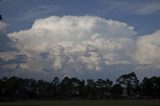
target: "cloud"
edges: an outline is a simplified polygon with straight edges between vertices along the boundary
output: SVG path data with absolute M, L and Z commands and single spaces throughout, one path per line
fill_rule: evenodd
M 145 35 L 140 37 L 135 37 L 136 33 L 134 30 L 134 27 L 127 25 L 126 23 L 112 20 L 107 20 L 103 18 L 92 16 L 66 16 L 60 17 L 56 16 L 52 16 L 47 18 L 42 19 L 38 19 L 35 21 L 30 29 L 22 30 L 18 32 L 14 32 L 7 35 L 14 42 L 15 46 L 21 54 L 26 56 L 25 63 L 19 64 L 17 70 L 21 70 L 20 72 L 24 72 L 22 70 L 25 70 L 25 75 L 27 71 L 31 73 L 35 73 L 41 75 L 58 76 L 60 77 L 68 75 L 70 76 L 83 77 L 99 75 L 103 76 L 107 75 L 107 70 L 116 68 L 116 70 L 124 70 L 128 72 L 130 66 L 130 71 L 134 71 L 138 67 L 143 68 L 142 65 L 150 64 L 150 66 L 154 67 L 159 65 L 159 41 L 159 31 L 149 35 Z M 32 76 L 34 74 L 28 74 Z
M 150 3 L 143 4 L 139 5 L 141 4 L 137 4 L 135 7 L 135 11 L 136 9 L 135 14 L 137 14 L 146 15 L 154 13 L 160 11 L 160 2 L 158 1 L 156 2 L 154 1 Z
M 97 13 L 101 13 L 104 14 L 109 13 L 107 14 L 111 13 L 109 14 L 116 12 L 127 13 L 139 15 L 149 15 L 160 11 L 160 4 L 159 0 L 155 0 L 149 1 L 146 0 L 145 2 L 143 1 L 137 1 L 139 2 L 135 1 L 137 2 L 133 1 L 127 1 L 123 2 L 114 0 L 110 1 L 106 1 L 102 3 L 101 4 L 102 8 L 100 10 L 96 10 Z
M 160 30 L 157 31 L 151 34 L 139 37 L 137 41 L 137 44 L 136 57 L 140 65 L 141 64 L 147 64 L 151 66 L 155 65 L 154 66 L 155 68 L 158 67 L 156 68 L 160 68 L 160 54 L 159 56 L 160 52 Z
M 18 53 L 14 52 L 8 51 L 6 52 L 0 52 L 0 59 L 4 60 L 5 61 L 12 60 L 16 59 L 17 56 L 15 55 Z
M 1 67 L 4 69 L 10 69 L 15 70 L 18 66 L 18 65 L 14 63 L 12 64 L 6 64 Z
M 0 21 L 0 33 L 2 31 L 6 28 L 7 24 L 4 22 Z
M 70 71 L 81 73 L 86 73 L 82 71 L 88 72 L 93 71 L 99 71 L 103 69 L 103 65 L 111 64 L 124 63 L 129 63 L 129 59 L 132 55 L 131 45 L 135 44 L 132 38 L 136 34 L 133 27 L 129 26 L 125 23 L 111 20 L 107 20 L 99 17 L 87 16 L 79 16 L 81 17 L 73 16 L 66 16 L 62 17 L 54 16 L 50 17 L 36 20 L 33 25 L 31 29 L 28 29 L 8 34 L 9 38 L 14 42 L 18 50 L 23 54 L 27 56 L 26 62 L 30 70 L 34 70 L 41 71 L 45 70 L 62 71 L 66 74 Z M 126 53 L 122 53 L 123 51 L 127 51 Z

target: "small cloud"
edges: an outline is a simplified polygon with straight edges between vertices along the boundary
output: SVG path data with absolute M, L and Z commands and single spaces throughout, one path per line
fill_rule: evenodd
M 14 64 L 6 64 L 1 67 L 4 69 L 9 69 L 13 70 L 17 69 L 18 65 L 19 64 L 12 63 Z
M 4 22 L 0 21 L 0 31 L 3 31 L 7 26 L 8 25 Z
M 158 2 L 160 1 L 156 2 L 152 1 L 154 2 L 143 4 L 139 4 L 141 5 L 137 4 L 135 7 L 135 14 L 146 15 L 151 14 L 157 12 L 159 12 L 160 10 L 160 2 Z
M 16 52 L 12 52 L 8 51 L 9 52 L 0 52 L 0 59 L 1 59 L 5 61 L 13 60 L 17 58 L 17 53 Z

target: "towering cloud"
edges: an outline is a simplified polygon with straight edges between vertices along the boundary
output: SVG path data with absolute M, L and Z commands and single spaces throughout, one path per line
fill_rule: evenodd
M 147 53 L 145 57 L 141 56 L 146 49 L 151 47 L 154 51 L 153 56 L 158 50 L 159 46 L 158 41 L 152 42 L 152 34 L 145 37 L 139 37 L 137 42 L 135 36 L 136 32 L 134 31 L 134 27 L 130 26 L 125 23 L 117 21 L 103 19 L 103 18 L 91 16 L 65 16 L 61 17 L 55 16 L 50 17 L 36 20 L 33 25 L 31 29 L 22 30 L 18 32 L 14 32 L 7 35 L 14 42 L 16 47 L 22 55 L 26 55 L 26 63 L 20 64 L 19 67 L 24 70 L 32 70 L 32 72 L 43 72 L 52 73 L 60 76 L 69 75 L 84 76 L 90 73 L 101 73 L 107 66 L 114 65 L 118 65 L 123 64 L 121 65 L 137 64 L 146 62 L 146 57 L 150 56 L 149 58 L 155 58 L 151 55 Z M 153 36 L 156 39 L 159 34 Z M 148 39 L 150 43 L 148 45 Z

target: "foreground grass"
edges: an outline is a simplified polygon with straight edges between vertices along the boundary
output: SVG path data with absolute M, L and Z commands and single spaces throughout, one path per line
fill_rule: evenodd
M 25 101 L 21 102 L 23 101 L 19 102 L 0 102 L 0 106 L 160 106 L 160 101 L 158 100 L 106 100 L 102 101 L 104 100 L 93 101 L 83 100 L 85 101 L 81 100 L 83 101 Z

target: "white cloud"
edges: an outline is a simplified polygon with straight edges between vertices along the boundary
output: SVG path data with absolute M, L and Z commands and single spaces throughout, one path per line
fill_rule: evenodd
M 111 20 L 107 20 L 103 18 L 92 16 L 65 16 L 61 17 L 55 16 L 50 17 L 36 20 L 33 25 L 31 29 L 22 30 L 18 32 L 14 32 L 7 35 L 15 44 L 16 48 L 21 52 L 19 53 L 27 56 L 26 63 L 19 65 L 19 68 L 27 70 L 31 70 L 35 72 L 45 72 L 52 73 L 56 76 L 62 76 L 67 75 L 71 76 L 74 75 L 79 76 L 84 76 L 89 73 L 93 73 L 102 72 L 104 67 L 113 66 L 118 66 L 132 65 L 151 64 L 153 67 L 155 64 L 159 64 L 159 55 L 156 53 L 159 53 L 159 32 L 153 33 L 153 34 L 135 38 L 135 34 L 134 27 L 130 26 L 125 23 Z M 149 48 L 150 52 L 147 51 Z
M 124 57 L 130 57 L 132 51 L 128 46 L 132 46 L 134 41 L 132 38 L 135 34 L 133 26 L 129 26 L 125 23 L 111 20 L 106 20 L 100 17 L 84 16 L 79 17 L 73 16 L 67 16 L 61 17 L 53 16 L 43 19 L 39 19 L 35 21 L 31 29 L 21 31 L 12 33 L 9 34 L 10 39 L 15 42 L 17 49 L 19 49 L 21 53 L 27 56 L 27 63 L 30 69 L 39 70 L 49 69 L 58 70 L 87 70 L 100 71 L 103 65 L 107 63 L 108 64 L 115 64 L 123 61 L 127 63 L 128 59 Z M 125 53 L 120 53 L 123 51 L 129 51 Z M 48 54 L 45 56 L 40 54 Z M 111 61 L 110 63 L 106 61 Z
M 137 42 L 137 46 L 136 57 L 139 63 L 142 64 L 154 65 L 154 67 L 159 67 L 160 69 L 160 54 L 159 56 L 160 52 L 160 31 L 157 31 L 151 34 L 139 37 Z

